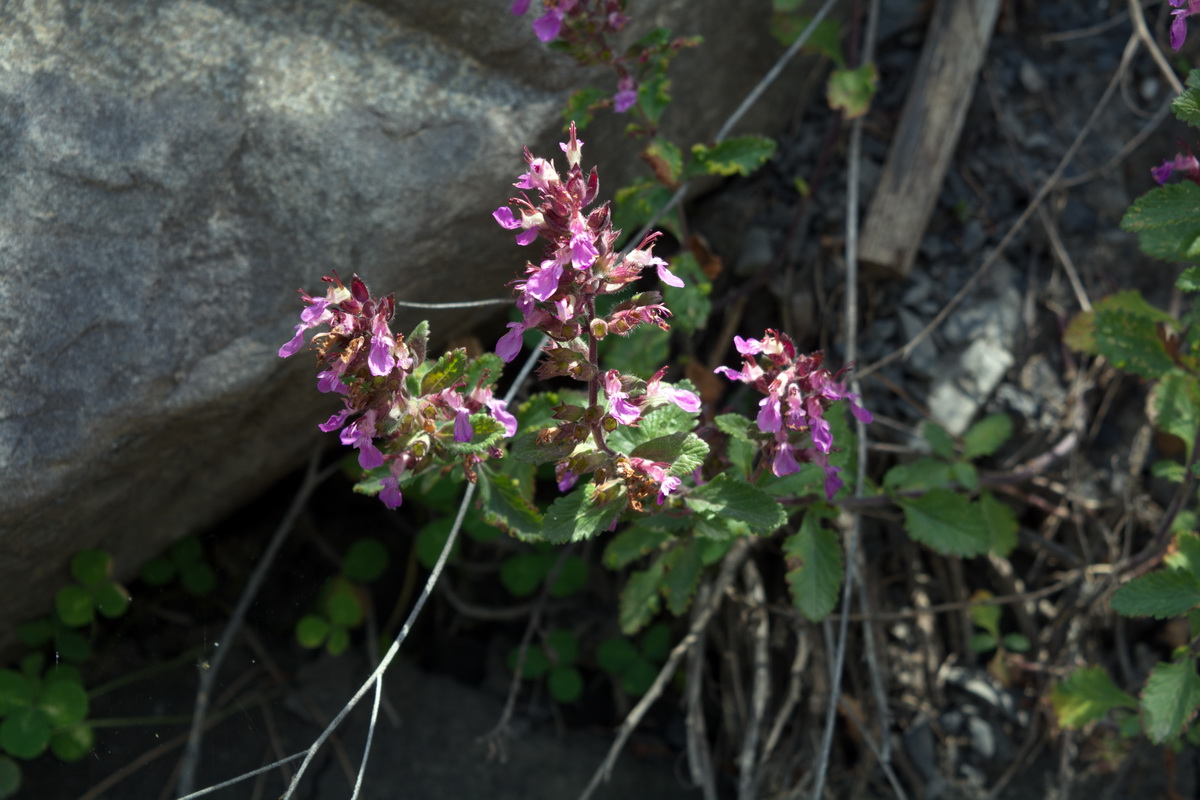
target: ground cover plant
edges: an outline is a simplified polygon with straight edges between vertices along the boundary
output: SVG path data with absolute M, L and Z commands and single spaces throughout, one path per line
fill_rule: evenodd
M 514 187 L 497 186 L 496 234 L 515 237 L 509 319 L 488 353 L 434 352 L 427 324 L 396 330 L 402 292 L 373 293 L 365 276 L 329 274 L 323 292 L 303 292 L 300 322 L 279 356 L 317 355 L 319 388 L 343 404 L 320 428 L 350 449 L 356 491 L 398 515 L 417 515 L 411 552 L 430 578 L 414 605 L 410 579 L 381 635 L 371 616 L 395 557 L 395 544 L 364 537 L 346 550 L 289 628 L 302 646 L 339 655 L 360 641 L 386 651 L 352 702 L 374 692 L 377 715 L 383 674 L 440 579 L 447 602 L 464 615 L 487 613 L 471 603 L 467 567 L 493 558 L 496 587 L 521 613 L 522 640 L 504 651 L 513 684 L 503 718 L 483 739 L 480 755 L 503 756 L 518 702 L 543 693 L 562 708 L 583 704 L 601 678 L 622 712 L 613 749 L 581 796 L 594 792 L 653 703 L 670 700 L 686 711 L 687 774 L 705 797 L 821 796 L 830 782 L 845 796 L 916 796 L 948 783 L 969 796 L 1000 796 L 1048 743 L 1058 759 L 1048 778 L 1065 796 L 1089 775 L 1115 771 L 1114 787 L 1162 744 L 1172 772 L 1193 752 L 1200 683 L 1196 668 L 1200 572 L 1194 506 L 1200 401 L 1192 294 L 1200 285 L 1193 266 L 1178 276 L 1176 303 L 1164 311 L 1134 292 L 1114 292 L 1062 315 L 1060 367 L 1077 381 L 1060 440 L 1046 443 L 1013 408 L 987 404 L 958 435 L 931 419 L 894 411 L 910 400 L 885 371 L 888 357 L 856 367 L 857 277 L 853 271 L 854 213 L 846 213 L 843 347 L 826 347 L 772 319 L 752 327 L 719 296 L 731 279 L 694 235 L 703 223 L 679 204 L 682 186 L 698 176 L 752 175 L 778 153 L 777 142 L 757 136 L 671 143 L 658 130 L 670 107 L 669 67 L 675 54 L 704 44 L 659 30 L 620 50 L 612 43 L 636 11 L 636 3 L 537 1 L 512 6 L 541 40 L 588 64 L 610 64 L 615 85 L 583 90 L 571 100 L 559 152 L 512 154 Z M 1120 381 L 1116 371 L 1132 373 L 1145 395 L 1145 425 L 1169 436 L 1140 479 L 1160 481 L 1157 515 L 1150 521 L 1093 503 L 1055 467 L 1084 449 L 1085 382 Z M 862 25 L 836 26 L 777 1 L 773 21 L 784 39 L 808 45 L 833 65 L 823 101 L 852 165 L 879 79 Z M 1196 261 L 1199 165 L 1186 150 L 1142 178 L 1165 183 L 1134 202 L 1123 222 L 1149 256 L 1173 262 Z M 589 117 L 624 113 L 643 144 L 648 177 L 611 190 L 585 157 Z M 1102 642 L 1125 637 L 1144 619 L 1172 620 L 1170 648 L 1133 657 Z M 113 592 L 95 569 L 82 569 L 60 612 L 81 619 Z M 611 588 L 604 626 L 586 628 L 553 605 L 598 595 L 596 586 Z M 1173 47 L 1183 46 L 1190 6 L 1172 0 L 1159 32 Z M 1183 122 L 1200 123 L 1200 71 L 1173 103 Z M 182 550 L 151 569 L 187 582 L 197 560 Z M 805 198 L 830 189 L 811 173 L 783 180 Z M 1131 45 L 1152 47 L 1138 7 L 1130 6 Z M 309 763 L 348 710 L 293 760 Z M 1025 225 L 1050 190 L 1042 188 L 1012 225 Z M 301 766 L 283 795 L 294 796 L 305 775 Z M 41 664 L 16 674 L 26 684 Z

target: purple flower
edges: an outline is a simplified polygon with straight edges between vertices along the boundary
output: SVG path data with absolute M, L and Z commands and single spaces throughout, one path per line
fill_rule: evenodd
M 343 444 L 354 447 L 359 450 L 358 462 L 361 468 L 368 470 L 381 466 L 384 461 L 383 455 L 375 445 L 372 439 L 375 435 L 375 411 L 371 410 L 342 430 L 340 437 Z
M 794 450 L 791 444 L 785 441 L 778 445 L 772 464 L 772 471 L 775 476 L 780 477 L 787 475 L 793 474 L 799 470 L 799 464 L 796 459 L 794 454 Z
M 762 345 L 760 341 L 753 339 L 745 339 L 735 335 L 733 340 L 738 353 L 742 355 L 756 355 L 762 352 Z
M 614 110 L 618 113 L 624 113 L 637 102 L 638 94 L 636 81 L 630 76 L 626 75 L 621 78 L 618 83 L 618 90 L 614 96 Z
M 507 405 L 502 399 L 488 399 L 485 404 L 491 412 L 492 417 L 502 424 L 505 428 L 506 436 L 510 437 L 514 436 L 518 428 L 518 420 L 507 409 Z
M 382 479 L 383 488 L 379 495 L 380 500 L 390 509 L 398 508 L 402 504 L 403 498 L 399 488 L 399 479 L 409 464 L 408 456 L 402 456 L 391 461 L 389 474 Z
M 660 483 L 660 490 L 657 499 L 657 504 L 661 506 L 666 500 L 667 496 L 677 491 L 681 486 L 682 482 L 680 478 L 675 476 L 668 476 Z
M 609 415 L 625 426 L 634 424 L 640 418 L 640 411 L 629 399 L 628 393 L 621 389 L 620 373 L 616 370 L 609 370 L 605 375 L 604 383 L 605 393 L 609 400 Z
M 521 322 L 511 322 L 506 324 L 509 330 L 497 343 L 495 352 L 506 363 L 511 362 L 519 353 L 523 343 L 522 339 L 525 327 Z
M 655 405 L 661 400 L 672 403 L 681 409 L 690 413 L 700 412 L 701 404 L 700 397 L 691 391 L 676 388 L 662 382 L 662 379 L 668 369 L 663 366 L 647 383 L 646 392 L 642 403 L 643 407 Z
M 554 40 L 558 35 L 561 27 L 563 16 L 563 12 L 557 8 L 552 8 L 543 15 L 534 21 L 533 26 L 535 33 L 540 41 L 544 43 L 548 43 Z
M 396 360 L 393 351 L 396 346 L 396 342 L 389 328 L 382 312 L 373 319 L 371 348 L 368 360 L 371 373 L 380 377 L 388 375 L 396 365 Z
M 552 260 L 542 261 L 541 267 L 531 267 L 530 277 L 526 280 L 525 289 L 526 293 L 539 301 L 547 301 L 558 289 L 558 283 L 563 271 L 562 265 Z
M 1186 20 L 1188 16 L 1200 14 L 1200 0 L 1169 0 L 1171 6 L 1176 7 L 1171 13 L 1174 18 L 1170 27 L 1170 46 L 1177 51 L 1181 48 L 1186 38 L 1187 28 Z
M 1159 185 L 1165 184 L 1176 172 L 1187 179 L 1200 183 L 1200 163 L 1194 155 L 1181 153 L 1176 155 L 1174 159 L 1169 161 L 1164 160 L 1160 166 L 1151 169 L 1152 176 Z
M 518 16 L 524 15 L 527 11 L 531 0 L 514 0 L 511 9 L 511 14 Z

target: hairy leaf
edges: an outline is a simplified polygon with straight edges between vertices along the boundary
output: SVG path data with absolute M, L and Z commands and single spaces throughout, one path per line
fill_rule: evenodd
M 1102 717 L 1109 711 L 1116 708 L 1137 709 L 1137 698 L 1121 690 L 1113 683 L 1106 670 L 1099 666 L 1090 666 L 1075 671 L 1064 681 L 1056 685 L 1051 696 L 1051 702 L 1060 725 L 1067 728 L 1078 729 Z
M 889 469 L 884 478 L 884 488 L 895 491 L 910 491 L 944 487 L 953 481 L 952 465 L 940 459 L 923 457 L 905 464 L 898 464 Z
M 754 534 L 769 534 L 786 524 L 787 516 L 782 506 L 764 491 L 723 473 L 708 483 L 692 491 L 685 499 L 686 504 L 698 513 L 706 515 L 718 515 L 724 518 L 746 524 Z
M 1148 616 L 1160 619 L 1182 614 L 1200 604 L 1200 581 L 1189 572 L 1172 569 L 1163 569 L 1138 577 L 1122 586 L 1113 596 L 1111 603 L 1113 609 L 1126 616 Z
M 1189 180 L 1153 189 L 1134 202 L 1121 222 L 1121 229 L 1138 234 L 1140 247 L 1147 255 L 1167 261 L 1194 261 L 1200 259 L 1200 187 Z
M 665 560 L 666 577 L 661 588 L 667 601 L 667 608 L 674 616 L 679 616 L 686 612 L 690 605 L 692 597 L 698 585 L 703 567 L 698 539 L 693 538 L 671 549 Z
M 708 452 L 708 444 L 694 434 L 679 432 L 651 440 L 636 447 L 630 452 L 630 456 L 671 464 L 667 474 L 674 476 L 689 476 L 703 461 Z
M 994 454 L 1011 436 L 1013 431 L 1013 424 L 1011 418 L 1005 414 L 994 414 L 983 418 L 970 427 L 964 435 L 964 458 L 971 459 Z
M 901 498 L 897 501 L 903 510 L 906 521 L 906 528 L 913 539 L 926 545 L 938 552 L 949 555 L 970 556 L 978 555 L 987 551 L 991 539 L 981 505 L 970 502 L 966 497 L 945 489 L 932 489 L 917 498 Z
M 813 622 L 822 621 L 836 607 L 843 569 L 841 546 L 836 534 L 821 524 L 821 514 L 809 510 L 797 531 L 785 540 L 784 549 L 789 569 L 787 576 L 795 607 L 804 617 Z
M 685 171 L 685 176 L 690 177 L 706 174 L 729 176 L 736 174 L 747 176 L 756 170 L 772 156 L 776 147 L 775 141 L 767 137 L 755 136 L 732 137 L 712 147 L 701 144 L 697 144 L 692 146 L 693 160 Z
M 634 524 L 612 538 L 605 549 L 603 557 L 604 564 L 611 569 L 622 569 L 634 561 L 658 549 L 674 538 L 669 532 L 640 524 Z
M 444 354 L 424 375 L 421 382 L 421 395 L 427 395 L 445 390 L 455 385 L 465 373 L 468 359 L 465 349 L 460 348 Z
M 878 87 L 878 73 L 874 63 L 866 63 L 854 69 L 837 69 L 830 74 L 827 85 L 827 100 L 831 109 L 842 111 L 845 119 L 850 120 L 866 114 Z
M 1190 459 L 1200 419 L 1200 384 L 1194 376 L 1176 368 L 1167 372 L 1153 389 L 1148 400 L 1149 415 L 1159 429 L 1180 438 L 1185 446 L 1185 458 Z
M 930 446 L 934 454 L 944 459 L 952 459 L 955 455 L 955 445 L 953 437 L 941 426 L 931 421 L 925 421 L 922 426 L 922 436 Z
M 543 534 L 546 541 L 557 544 L 587 539 L 612 526 L 625 510 L 626 502 L 623 490 L 617 496 L 603 503 L 596 503 L 596 490 L 594 484 L 589 483 L 554 501 L 545 515 Z
M 1158 745 L 1178 736 L 1200 706 L 1200 678 L 1197 674 L 1194 658 L 1186 658 L 1175 663 L 1159 663 L 1152 671 L 1141 694 L 1141 705 L 1144 727 L 1148 738 Z
M 481 492 L 480 509 L 484 521 L 520 539 L 529 540 L 540 538 L 543 526 L 543 518 L 540 512 L 522 492 L 519 480 L 489 468 L 483 468 L 479 484 Z
M 990 539 L 989 551 L 1000 556 L 1007 556 L 1017 547 L 1019 525 L 1015 514 L 1007 504 L 995 498 L 991 492 L 985 491 L 980 494 L 979 502 Z
M 628 635 L 634 634 L 652 620 L 660 608 L 660 591 L 665 567 L 662 555 L 646 570 L 632 572 L 620 594 L 618 619 L 621 630 Z
M 1195 127 L 1200 127 L 1200 86 L 1200 70 L 1191 70 L 1186 80 L 1187 86 L 1184 92 L 1172 102 L 1171 110 L 1178 119 Z

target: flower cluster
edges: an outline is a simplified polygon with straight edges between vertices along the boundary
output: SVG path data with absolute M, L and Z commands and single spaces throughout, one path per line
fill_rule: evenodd
M 700 398 L 690 391 L 676 389 L 662 382 L 664 368 L 647 382 L 610 370 L 602 374 L 597 363 L 597 343 L 610 334 L 623 335 L 644 324 L 666 329 L 670 314 L 656 290 L 635 294 L 614 306 L 605 316 L 597 313 L 596 298 L 626 289 L 652 267 L 663 283 L 680 288 L 684 283 L 651 251 L 657 234 L 648 235 L 637 247 L 624 256 L 613 248 L 621 232 L 613 229 L 608 203 L 589 210 L 600 189 L 595 167 L 585 174 L 580 162 L 582 145 L 572 122 L 568 141 L 560 144 L 567 158 L 567 172 L 560 176 L 553 162 L 525 152 L 527 170 L 514 186 L 526 191 L 495 211 L 493 217 L 502 228 L 515 231 L 517 244 L 525 246 L 540 238 L 546 243 L 540 259 L 526 263 L 524 278 L 512 283 L 522 321 L 508 323 L 509 331 L 498 341 L 495 353 L 508 362 L 520 352 L 523 332 L 532 329 L 541 331 L 551 340 L 543 350 L 546 356 L 537 374 L 543 378 L 566 376 L 589 384 L 589 407 L 564 404 L 555 410 L 555 418 L 563 424 L 543 432 L 538 444 L 564 451 L 559 467 L 560 488 L 569 488 L 581 474 L 595 472 L 599 483 L 613 474 L 655 475 L 650 465 L 628 461 L 618 471 L 613 460 L 617 455 L 605 444 L 606 435 L 620 425 L 635 425 L 650 409 L 670 402 L 692 413 L 700 409 Z M 646 480 L 626 480 L 631 504 L 645 495 Z M 678 481 L 663 483 L 662 477 L 652 481 L 656 492 L 665 485 L 668 492 L 678 487 Z M 608 403 L 598 404 L 601 389 Z
M 1173 19 L 1170 28 L 1170 46 L 1177 51 L 1181 48 L 1185 40 L 1187 31 L 1187 17 L 1193 15 L 1200 14 L 1200 0 L 1169 0 L 1170 5 L 1175 8 L 1171 12 Z
M 423 394 L 413 394 L 408 379 L 425 362 L 427 343 L 423 325 L 407 338 L 393 334 L 389 326 L 395 310 L 394 297 L 372 298 L 363 280 L 354 276 L 348 289 L 336 275 L 322 279 L 330 285 L 324 297 L 314 297 L 299 291 L 306 307 L 292 339 L 280 348 L 279 357 L 290 357 L 302 348 L 307 330 L 326 324 L 330 330 L 313 335 L 310 346 L 315 349 L 321 369 L 316 385 L 321 392 L 343 394 L 344 407 L 319 426 L 325 432 L 340 431 L 341 442 L 358 450 L 359 465 L 368 471 L 387 465 L 379 497 L 391 509 L 402 503 L 400 484 L 405 472 L 413 476 L 431 463 L 435 455 L 443 455 L 449 440 L 461 445 L 472 441 L 482 417 L 489 417 L 511 437 L 518 425 L 503 401 L 494 397 L 485 373 L 471 386 L 461 379 L 430 382 Z M 468 477 L 473 475 L 473 466 L 482 460 L 479 454 L 468 452 L 461 454 Z M 485 454 L 498 458 L 500 450 L 489 446 Z
M 777 477 L 797 472 L 801 461 L 813 461 L 825 472 L 825 492 L 830 499 L 844 484 L 838 476 L 840 469 L 828 461 L 834 444 L 831 429 L 823 414 L 833 401 L 847 399 L 855 417 L 866 424 L 872 421 L 872 415 L 856 402 L 857 396 L 850 393 L 837 379 L 848 368 L 843 368 L 836 375 L 821 367 L 823 357 L 820 352 L 810 355 L 797 354 L 794 342 L 785 334 L 768 329 L 761 340 L 734 338 L 735 346 L 744 359 L 740 372 L 724 366 L 716 368 L 716 373 L 750 385 L 763 394 L 757 419 L 758 429 L 773 437 L 764 450 L 765 457 L 770 458 L 772 471 Z

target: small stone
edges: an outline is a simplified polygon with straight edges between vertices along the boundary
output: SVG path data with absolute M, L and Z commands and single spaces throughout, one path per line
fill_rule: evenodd
M 1046 88 L 1047 84 L 1035 65 L 1026 58 L 1020 65 L 1018 76 L 1021 84 L 1024 89 L 1029 92 L 1035 94 L 1043 92 Z
M 967 732 L 971 742 L 972 749 L 984 759 L 991 759 L 996 751 L 996 740 L 991 725 L 980 716 L 972 716 L 967 719 Z

